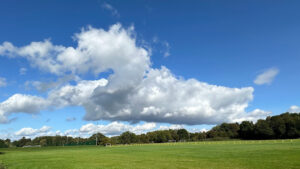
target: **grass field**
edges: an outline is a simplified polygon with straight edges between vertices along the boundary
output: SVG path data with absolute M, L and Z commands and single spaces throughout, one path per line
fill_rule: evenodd
M 20 148 L 0 149 L 4 154 L 0 154 L 0 162 L 9 169 L 17 168 L 22 169 L 87 169 L 103 168 L 116 169 L 133 169 L 138 168 L 144 169 L 171 168 L 190 169 L 194 168 L 207 169 L 251 169 L 255 168 L 270 169 L 292 169 L 300 168 L 300 140 L 269 140 L 267 141 L 228 141 L 208 142 L 164 144 L 153 144 L 141 145 L 119 146 L 106 147 L 84 146 L 62 147 L 28 148 Z

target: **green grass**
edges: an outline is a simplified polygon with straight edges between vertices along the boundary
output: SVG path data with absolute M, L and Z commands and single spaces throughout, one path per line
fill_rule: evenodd
M 209 142 L 165 144 L 158 144 L 138 145 L 124 146 L 102 147 L 88 146 L 29 148 L 18 148 L 0 149 L 4 154 L 0 155 L 0 163 L 11 169 L 17 168 L 22 169 L 90 169 L 100 168 L 119 169 L 133 169 L 137 168 L 142 169 L 172 168 L 189 169 L 195 168 L 212 169 L 251 169 L 255 168 L 272 169 L 293 169 L 300 168 L 300 140 L 271 140 L 267 141 L 227 141 Z

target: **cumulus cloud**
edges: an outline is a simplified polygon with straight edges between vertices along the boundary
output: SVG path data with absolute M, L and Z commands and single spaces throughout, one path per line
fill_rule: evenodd
M 271 84 L 276 76 L 279 72 L 279 69 L 275 68 L 271 68 L 267 70 L 262 73 L 263 74 L 258 75 L 254 81 L 255 84 L 260 85 L 267 84 Z
M 136 123 L 140 121 L 153 122 L 163 122 L 175 124 L 217 124 L 223 122 L 232 122 L 242 120 L 254 120 L 262 117 L 269 113 L 258 109 L 248 113 L 245 110 L 253 98 L 254 89 L 252 87 L 234 88 L 213 85 L 193 79 L 185 79 L 176 76 L 167 68 L 163 66 L 160 68 L 152 68 L 150 60 L 150 52 L 142 47 L 137 46 L 133 28 L 124 29 L 120 24 L 115 24 L 107 30 L 92 28 L 83 29 L 80 33 L 75 34 L 75 39 L 78 43 L 76 47 L 67 47 L 59 45 L 54 45 L 48 40 L 40 42 L 33 42 L 27 46 L 17 47 L 7 41 L 0 46 L 0 55 L 16 58 L 21 57 L 26 59 L 30 62 L 32 66 L 47 72 L 60 76 L 64 76 L 68 74 L 79 76 L 85 73 L 92 73 L 96 75 L 110 71 L 109 77 L 96 80 L 78 80 L 76 85 L 67 84 L 49 91 L 46 98 L 31 96 L 18 95 L 13 97 L 24 97 L 27 101 L 26 105 L 21 106 L 17 109 L 12 105 L 20 103 L 14 102 L 9 104 L 10 106 L 0 106 L 0 119 L 4 122 L 9 114 L 20 112 L 31 113 L 40 111 L 46 109 L 53 109 L 68 106 L 83 106 L 86 112 L 84 118 L 86 120 L 94 120 L 127 121 L 132 123 Z M 1 103 L 0 105 L 5 105 L 4 102 L 12 102 L 8 100 Z
M 95 80 L 87 81 L 82 80 L 75 86 L 70 85 L 66 85 L 50 92 L 49 93 L 47 98 L 44 98 L 36 96 L 26 95 L 20 94 L 16 94 L 12 96 L 5 101 L 0 103 L 0 123 L 6 123 L 10 121 L 7 117 L 13 113 L 22 113 L 35 114 L 43 110 L 50 109 L 54 109 L 61 108 L 67 106 L 81 106 L 84 102 L 88 102 L 88 100 L 92 95 L 94 89 L 99 86 L 105 86 L 107 82 L 104 78 L 99 80 Z
M 0 77 L 0 87 L 5 87 L 7 85 L 6 80 L 5 78 Z
M 114 77 L 110 78 L 119 78 L 125 80 L 129 78 L 139 77 L 143 77 L 144 71 L 149 67 L 150 59 L 147 51 L 143 48 L 136 46 L 136 42 L 133 36 L 133 28 L 123 29 L 120 24 L 115 24 L 107 31 L 90 27 L 86 29 L 83 29 L 81 33 L 75 34 L 75 39 L 78 43 L 77 48 L 54 45 L 48 40 L 40 42 L 33 42 L 26 46 L 18 48 L 8 42 L 4 42 L 1 46 L 0 55 L 5 55 L 11 57 L 22 57 L 27 59 L 33 67 L 36 67 L 44 71 L 59 75 L 67 73 L 80 74 L 90 72 L 96 74 L 107 71 L 112 70 L 114 71 Z M 135 81 L 140 79 L 131 79 Z M 125 75 L 124 72 L 128 72 Z
M 116 17 L 120 17 L 120 15 L 117 9 L 112 6 L 112 5 L 105 2 L 102 4 L 102 8 L 107 10 L 111 12 L 112 16 Z
M 192 133 L 198 133 L 207 132 L 210 130 L 206 128 L 187 128 L 188 131 Z
M 154 123 L 146 123 L 139 125 L 134 126 L 118 122 L 113 122 L 106 125 L 96 125 L 92 123 L 87 124 L 82 126 L 79 130 L 79 132 L 84 133 L 93 134 L 98 132 L 102 133 L 106 135 L 118 135 L 124 132 L 129 131 L 130 131 L 137 134 L 145 133 L 146 132 L 152 130 L 156 128 L 156 124 Z
M 239 118 L 237 118 L 233 121 L 237 122 L 241 122 L 247 120 L 247 121 L 251 121 L 255 122 L 259 119 L 263 119 L 267 116 L 271 115 L 272 112 L 259 109 L 256 109 L 248 113 L 246 114 L 248 115 L 242 116 Z
M 16 132 L 15 133 L 16 136 L 23 136 L 21 137 L 25 136 L 23 137 L 28 136 L 39 136 L 48 134 L 48 131 L 52 128 L 48 126 L 44 126 L 39 129 L 34 129 L 29 127 L 27 128 L 23 128 Z
M 185 127 L 182 125 L 172 125 L 168 126 L 162 125 L 159 127 L 159 130 L 167 130 L 172 129 L 173 130 L 182 129 Z
M 288 112 L 293 113 L 300 113 L 300 107 L 295 105 L 291 106 L 288 110 Z
M 28 95 L 16 94 L 7 99 L 7 100 L 0 103 L 0 123 L 6 123 L 10 121 L 7 117 L 8 116 L 13 113 L 20 113 L 18 112 L 33 114 L 37 113 L 49 107 L 48 102 L 48 101 L 40 97 Z

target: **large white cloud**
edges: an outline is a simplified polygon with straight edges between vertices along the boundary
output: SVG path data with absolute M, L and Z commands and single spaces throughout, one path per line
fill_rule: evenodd
M 46 98 L 31 96 L 26 96 L 27 101 L 25 105 L 21 106 L 17 109 L 12 105 L 20 103 L 15 102 L 11 103 L 7 108 L 0 107 L 0 119 L 4 122 L 9 114 L 19 112 L 31 113 L 51 108 L 58 108 L 68 106 L 82 106 L 86 109 L 85 120 L 94 120 L 127 121 L 134 123 L 140 121 L 153 122 L 164 122 L 176 124 L 215 124 L 223 122 L 230 122 L 244 120 L 254 120 L 265 116 L 270 113 L 258 109 L 248 114 L 245 110 L 253 98 L 254 89 L 251 87 L 239 88 L 232 88 L 221 86 L 212 85 L 193 79 L 183 79 L 172 74 L 170 70 L 165 67 L 158 69 L 151 68 L 150 56 L 150 52 L 136 44 L 136 40 L 134 36 L 133 28 L 125 29 L 118 24 L 110 27 L 108 31 L 90 27 L 75 35 L 75 39 L 78 43 L 77 47 L 66 47 L 52 44 L 48 39 L 42 42 L 33 42 L 27 46 L 21 47 L 16 47 L 7 41 L 0 46 L 0 54 L 10 57 L 24 57 L 30 62 L 32 66 L 57 75 L 61 75 L 72 74 L 78 76 L 85 73 L 93 73 L 97 75 L 104 72 L 111 72 L 108 78 L 96 80 L 78 80 L 77 85 L 67 85 L 51 90 Z M 1 103 L 1 105 L 15 97 L 20 97 L 24 95 L 17 95 Z M 33 99 L 34 103 L 29 102 Z
M 165 122 L 179 124 L 216 124 L 225 121 L 234 121 L 250 115 L 244 111 L 253 97 L 253 88 L 249 87 L 240 89 L 236 88 L 229 88 L 221 86 L 210 85 L 206 83 L 200 82 L 194 79 L 185 80 L 176 78 L 167 68 L 163 67 L 160 69 L 151 69 L 141 83 L 126 89 L 108 92 L 105 88 L 99 87 L 95 90 L 90 102 L 85 107 L 87 112 L 85 118 L 88 120 L 102 119 L 109 120 L 121 120 L 135 122 L 141 121 L 156 122 Z
M 6 123 L 10 121 L 6 117 L 13 113 L 19 113 L 19 112 L 32 114 L 37 113 L 49 107 L 49 105 L 48 101 L 40 97 L 28 95 L 16 94 L 6 100 L 0 103 L 0 123 Z
M 265 71 L 261 74 L 258 75 L 254 81 L 255 84 L 260 85 L 267 84 L 271 84 L 276 76 L 279 72 L 279 69 L 275 68 L 271 68 Z
M 6 123 L 10 121 L 7 117 L 13 113 L 19 113 L 19 112 L 23 113 L 34 114 L 46 109 L 53 109 L 61 108 L 67 106 L 82 106 L 84 103 L 89 102 L 95 88 L 99 86 L 104 86 L 107 84 L 107 80 L 103 79 L 98 79 L 100 80 L 81 81 L 75 86 L 70 85 L 66 85 L 60 88 L 50 91 L 47 98 L 36 96 L 26 95 L 20 94 L 16 94 L 10 97 L 6 100 L 0 103 L 0 123 Z

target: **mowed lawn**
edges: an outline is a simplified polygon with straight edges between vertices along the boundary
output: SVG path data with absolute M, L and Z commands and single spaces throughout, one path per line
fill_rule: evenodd
M 9 169 L 17 168 L 22 169 L 93 169 L 99 168 L 118 169 L 133 169 L 137 168 L 142 169 L 172 168 L 189 169 L 195 168 L 212 169 L 252 169 L 256 168 L 267 169 L 279 169 L 300 168 L 300 140 L 270 140 L 268 141 L 228 141 L 208 142 L 165 144 L 155 144 L 107 147 L 84 146 L 62 147 L 28 148 L 20 148 L 0 149 L 4 154 L 0 154 L 0 162 Z

